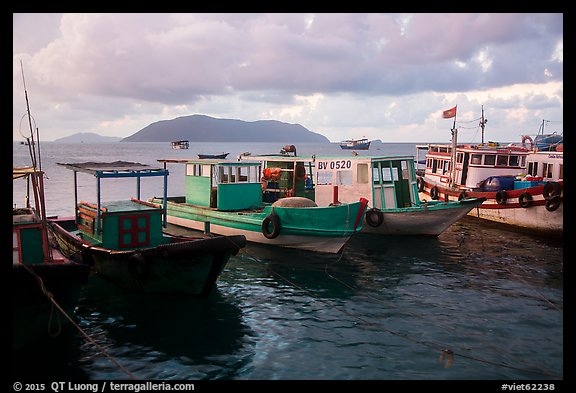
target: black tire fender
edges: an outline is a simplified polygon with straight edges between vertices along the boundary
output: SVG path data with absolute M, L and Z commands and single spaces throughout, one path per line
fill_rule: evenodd
M 266 216 L 262 222 L 262 227 L 261 225 L 262 232 L 265 237 L 269 239 L 274 239 L 280 234 L 281 226 L 279 217 L 276 214 L 272 213 Z M 272 229 L 270 232 L 270 224 L 272 224 Z
M 527 208 L 531 206 L 532 206 L 533 200 L 533 199 L 532 195 L 527 192 L 523 192 L 525 193 L 520 194 L 518 199 L 519 201 L 520 206 L 523 208 Z
M 502 190 L 501 190 L 496 193 L 496 202 L 501 205 L 506 203 L 507 199 L 507 195 L 506 191 Z
M 560 196 L 561 191 L 561 187 L 559 183 L 553 181 L 549 181 L 544 185 L 542 193 L 543 197 L 547 200 L 553 198 L 557 196 Z
M 373 208 L 369 210 L 366 213 L 365 219 L 368 225 L 372 227 L 379 227 L 383 222 L 383 214 L 379 209 Z
M 545 206 L 548 211 L 553 212 L 553 211 L 557 210 L 560 205 L 561 201 L 560 202 L 560 197 L 561 196 L 557 195 L 546 199 Z

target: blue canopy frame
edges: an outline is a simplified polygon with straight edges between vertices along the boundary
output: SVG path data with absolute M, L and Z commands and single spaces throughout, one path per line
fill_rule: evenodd
M 169 171 L 164 168 L 159 168 L 139 163 L 123 161 L 117 161 L 105 163 L 95 162 L 73 163 L 56 163 L 59 165 L 66 167 L 74 172 L 74 190 L 75 216 L 77 217 L 78 196 L 77 189 L 77 172 L 89 173 L 97 178 L 97 208 L 96 233 L 101 233 L 100 223 L 101 205 L 101 179 L 108 178 L 137 178 L 137 199 L 140 199 L 140 190 L 141 192 L 140 182 L 142 177 L 153 177 L 164 176 L 163 196 L 165 201 L 167 200 L 167 188 Z M 167 205 L 163 204 L 163 227 L 167 227 Z

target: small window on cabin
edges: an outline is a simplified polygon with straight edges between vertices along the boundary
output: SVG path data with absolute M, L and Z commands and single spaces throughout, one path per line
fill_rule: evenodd
M 349 171 L 337 171 L 336 174 L 336 184 L 339 185 L 343 185 L 348 186 L 353 184 L 353 173 L 350 169 Z
M 472 154 L 471 160 L 470 163 L 475 165 L 479 165 L 481 164 L 482 156 L 481 154 Z
M 244 166 L 239 166 L 241 167 L 237 167 L 236 174 L 237 172 L 237 182 L 243 183 L 247 183 L 249 178 L 249 169 L 251 168 Z
M 464 153 L 457 153 L 456 162 L 458 163 L 462 163 L 463 161 Z
M 428 168 L 432 168 L 432 164 L 433 160 L 431 159 L 427 159 L 426 162 L 426 167 Z
M 507 166 L 508 164 L 508 156 L 506 155 L 497 155 L 497 166 Z
M 511 155 L 509 161 L 509 166 L 514 167 L 520 166 L 519 165 L 519 156 L 515 155 Z
M 432 159 L 432 173 L 436 173 L 438 160 L 434 159 Z
M 521 156 L 520 159 L 520 166 L 523 167 L 525 166 L 526 158 L 525 156 Z
M 205 164 L 203 165 L 197 165 L 200 167 L 199 170 L 200 171 L 198 175 L 199 176 L 210 177 L 210 175 L 211 165 L 207 165 Z
M 366 164 L 358 164 L 356 168 L 357 172 L 357 183 L 362 184 L 364 184 L 368 183 L 368 165 Z
M 538 176 L 538 162 L 529 162 L 528 167 L 528 174 L 532 175 L 533 176 Z
M 398 168 L 394 167 L 393 168 L 387 167 L 386 168 L 382 168 L 382 178 L 384 182 L 392 182 L 399 179 L 398 172 Z
M 559 164 L 559 179 L 563 179 L 563 164 Z
M 332 184 L 332 172 L 328 171 L 318 171 L 317 174 L 318 177 L 317 184 L 322 185 L 327 185 Z
M 408 166 L 408 165 L 407 161 L 401 161 L 402 177 L 404 179 L 409 179 Z
M 492 166 L 495 165 L 496 159 L 496 155 L 490 154 L 486 154 L 488 155 L 484 155 L 484 165 L 488 165 Z
M 228 183 L 228 178 L 227 169 L 229 168 L 223 167 L 218 167 L 218 175 L 219 173 L 218 179 L 218 183 Z
M 443 160 L 438 160 L 437 167 L 437 173 L 442 174 L 444 173 L 444 165 L 445 161 Z
M 552 178 L 553 174 L 553 164 L 549 163 L 544 163 L 543 166 L 543 177 L 548 178 Z
M 380 170 L 378 166 L 376 166 L 372 168 L 372 175 L 373 183 L 375 184 L 379 184 L 380 182 Z

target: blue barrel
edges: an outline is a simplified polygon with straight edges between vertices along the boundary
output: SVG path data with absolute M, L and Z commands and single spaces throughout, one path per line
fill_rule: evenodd
M 481 182 L 481 187 L 482 191 L 491 191 L 506 190 L 510 190 L 514 189 L 515 176 L 491 176 Z

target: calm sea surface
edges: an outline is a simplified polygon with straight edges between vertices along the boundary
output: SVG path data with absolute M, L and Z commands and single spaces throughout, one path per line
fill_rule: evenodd
M 437 238 L 388 237 L 355 235 L 339 255 L 326 255 L 249 245 L 230 261 L 218 282 L 217 290 L 208 299 L 132 294 L 93 277 L 84 289 L 76 315 L 80 327 L 96 342 L 97 347 L 72 328 L 51 342 L 12 358 L 12 372 L 14 379 L 85 380 L 116 379 L 165 380 L 541 380 L 562 380 L 564 376 L 563 299 L 563 245 L 466 217 Z M 254 154 L 279 152 L 283 144 L 194 143 L 189 150 L 172 150 L 168 143 L 59 144 L 47 142 L 42 144 L 41 164 L 46 173 L 45 187 L 48 215 L 73 216 L 73 172 L 54 164 L 87 161 L 126 160 L 156 165 L 159 158 L 196 158 L 196 154 L 230 152 L 229 159 L 247 151 Z M 135 197 L 136 181 L 103 180 L 103 200 Z M 348 155 L 335 144 L 297 145 L 298 155 Z M 371 146 L 370 155 L 415 154 L 415 144 L 380 144 Z M 183 165 L 169 166 L 169 196 L 183 195 Z M 79 200 L 94 201 L 96 189 L 94 177 L 78 174 Z M 142 179 L 142 199 L 161 194 L 161 180 Z M 13 144 L 13 165 L 29 165 L 27 146 Z M 23 194 L 16 183 L 12 203 L 22 205 Z

